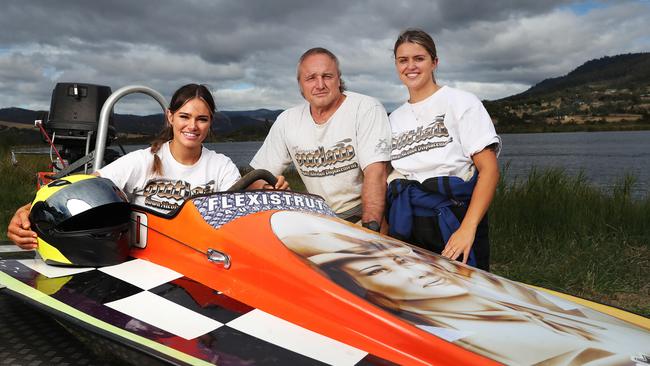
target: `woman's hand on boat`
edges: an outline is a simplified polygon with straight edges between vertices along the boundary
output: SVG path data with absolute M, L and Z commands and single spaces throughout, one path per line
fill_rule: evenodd
M 444 249 L 441 254 L 446 257 L 454 261 L 462 255 L 463 255 L 463 263 L 467 263 L 469 256 L 475 237 L 476 231 L 476 227 L 464 226 L 461 224 L 457 231 L 451 235 Z
M 18 246 L 23 249 L 28 250 L 37 249 L 37 234 L 31 230 L 31 225 L 29 219 L 29 213 L 31 204 L 26 204 L 18 209 L 10 221 L 7 230 L 7 237 Z

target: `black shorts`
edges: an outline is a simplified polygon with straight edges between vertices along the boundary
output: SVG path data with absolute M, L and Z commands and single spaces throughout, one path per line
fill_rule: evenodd
M 415 216 L 413 220 L 413 227 L 411 237 L 405 241 L 422 248 L 440 254 L 445 246 L 436 216 Z M 476 267 L 489 272 L 489 261 L 490 253 L 488 219 L 487 213 L 477 227 L 475 243 L 472 247 L 477 264 Z M 451 207 L 452 211 L 461 223 L 466 211 L 466 207 Z M 462 261 L 462 256 L 457 259 Z

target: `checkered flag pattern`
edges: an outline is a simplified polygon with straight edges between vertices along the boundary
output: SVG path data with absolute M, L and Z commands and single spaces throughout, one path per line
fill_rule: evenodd
M 277 365 L 390 365 L 388 361 L 380 359 L 363 351 L 311 331 L 249 306 L 183 276 L 169 269 L 137 258 L 112 267 L 67 270 L 46 265 L 39 259 L 12 260 L 0 260 L 0 283 L 15 291 L 25 292 L 26 286 L 48 296 L 101 321 L 189 355 L 198 362 L 226 364 Z M 8 276 L 14 279 L 18 285 L 9 286 Z

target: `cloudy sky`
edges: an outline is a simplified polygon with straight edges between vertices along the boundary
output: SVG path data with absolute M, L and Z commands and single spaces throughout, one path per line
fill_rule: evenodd
M 431 33 L 436 41 L 440 63 L 437 78 L 440 83 L 471 91 L 483 99 L 496 99 L 517 93 L 546 78 L 563 75 L 590 59 L 625 53 L 650 51 L 650 1 L 572 1 L 456 0 L 420 1 L 395 0 L 317 1 L 297 0 L 79 1 L 45 1 L 11 0 L 2 2 L 0 14 L 0 106 L 47 110 L 52 89 L 56 82 L 82 82 L 109 85 L 115 90 L 125 85 L 142 84 L 158 90 L 168 99 L 176 88 L 188 82 L 206 83 L 214 89 L 219 110 L 237 110 L 262 108 L 283 109 L 301 101 L 295 78 L 296 61 L 302 52 L 314 46 L 327 47 L 340 57 L 343 75 L 349 89 L 376 97 L 391 111 L 408 97 L 395 74 L 391 47 L 400 31 L 409 27 L 419 27 Z M 152 99 L 129 96 L 116 105 L 116 112 L 143 114 L 158 111 Z

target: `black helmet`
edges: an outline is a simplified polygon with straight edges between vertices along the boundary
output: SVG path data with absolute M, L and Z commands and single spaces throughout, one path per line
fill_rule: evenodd
M 72 175 L 52 182 L 38 190 L 33 202 L 29 217 L 33 229 L 38 235 L 38 252 L 46 263 L 55 265 L 96 267 L 121 263 L 127 259 L 129 251 L 130 207 L 125 194 L 109 180 L 91 175 Z

